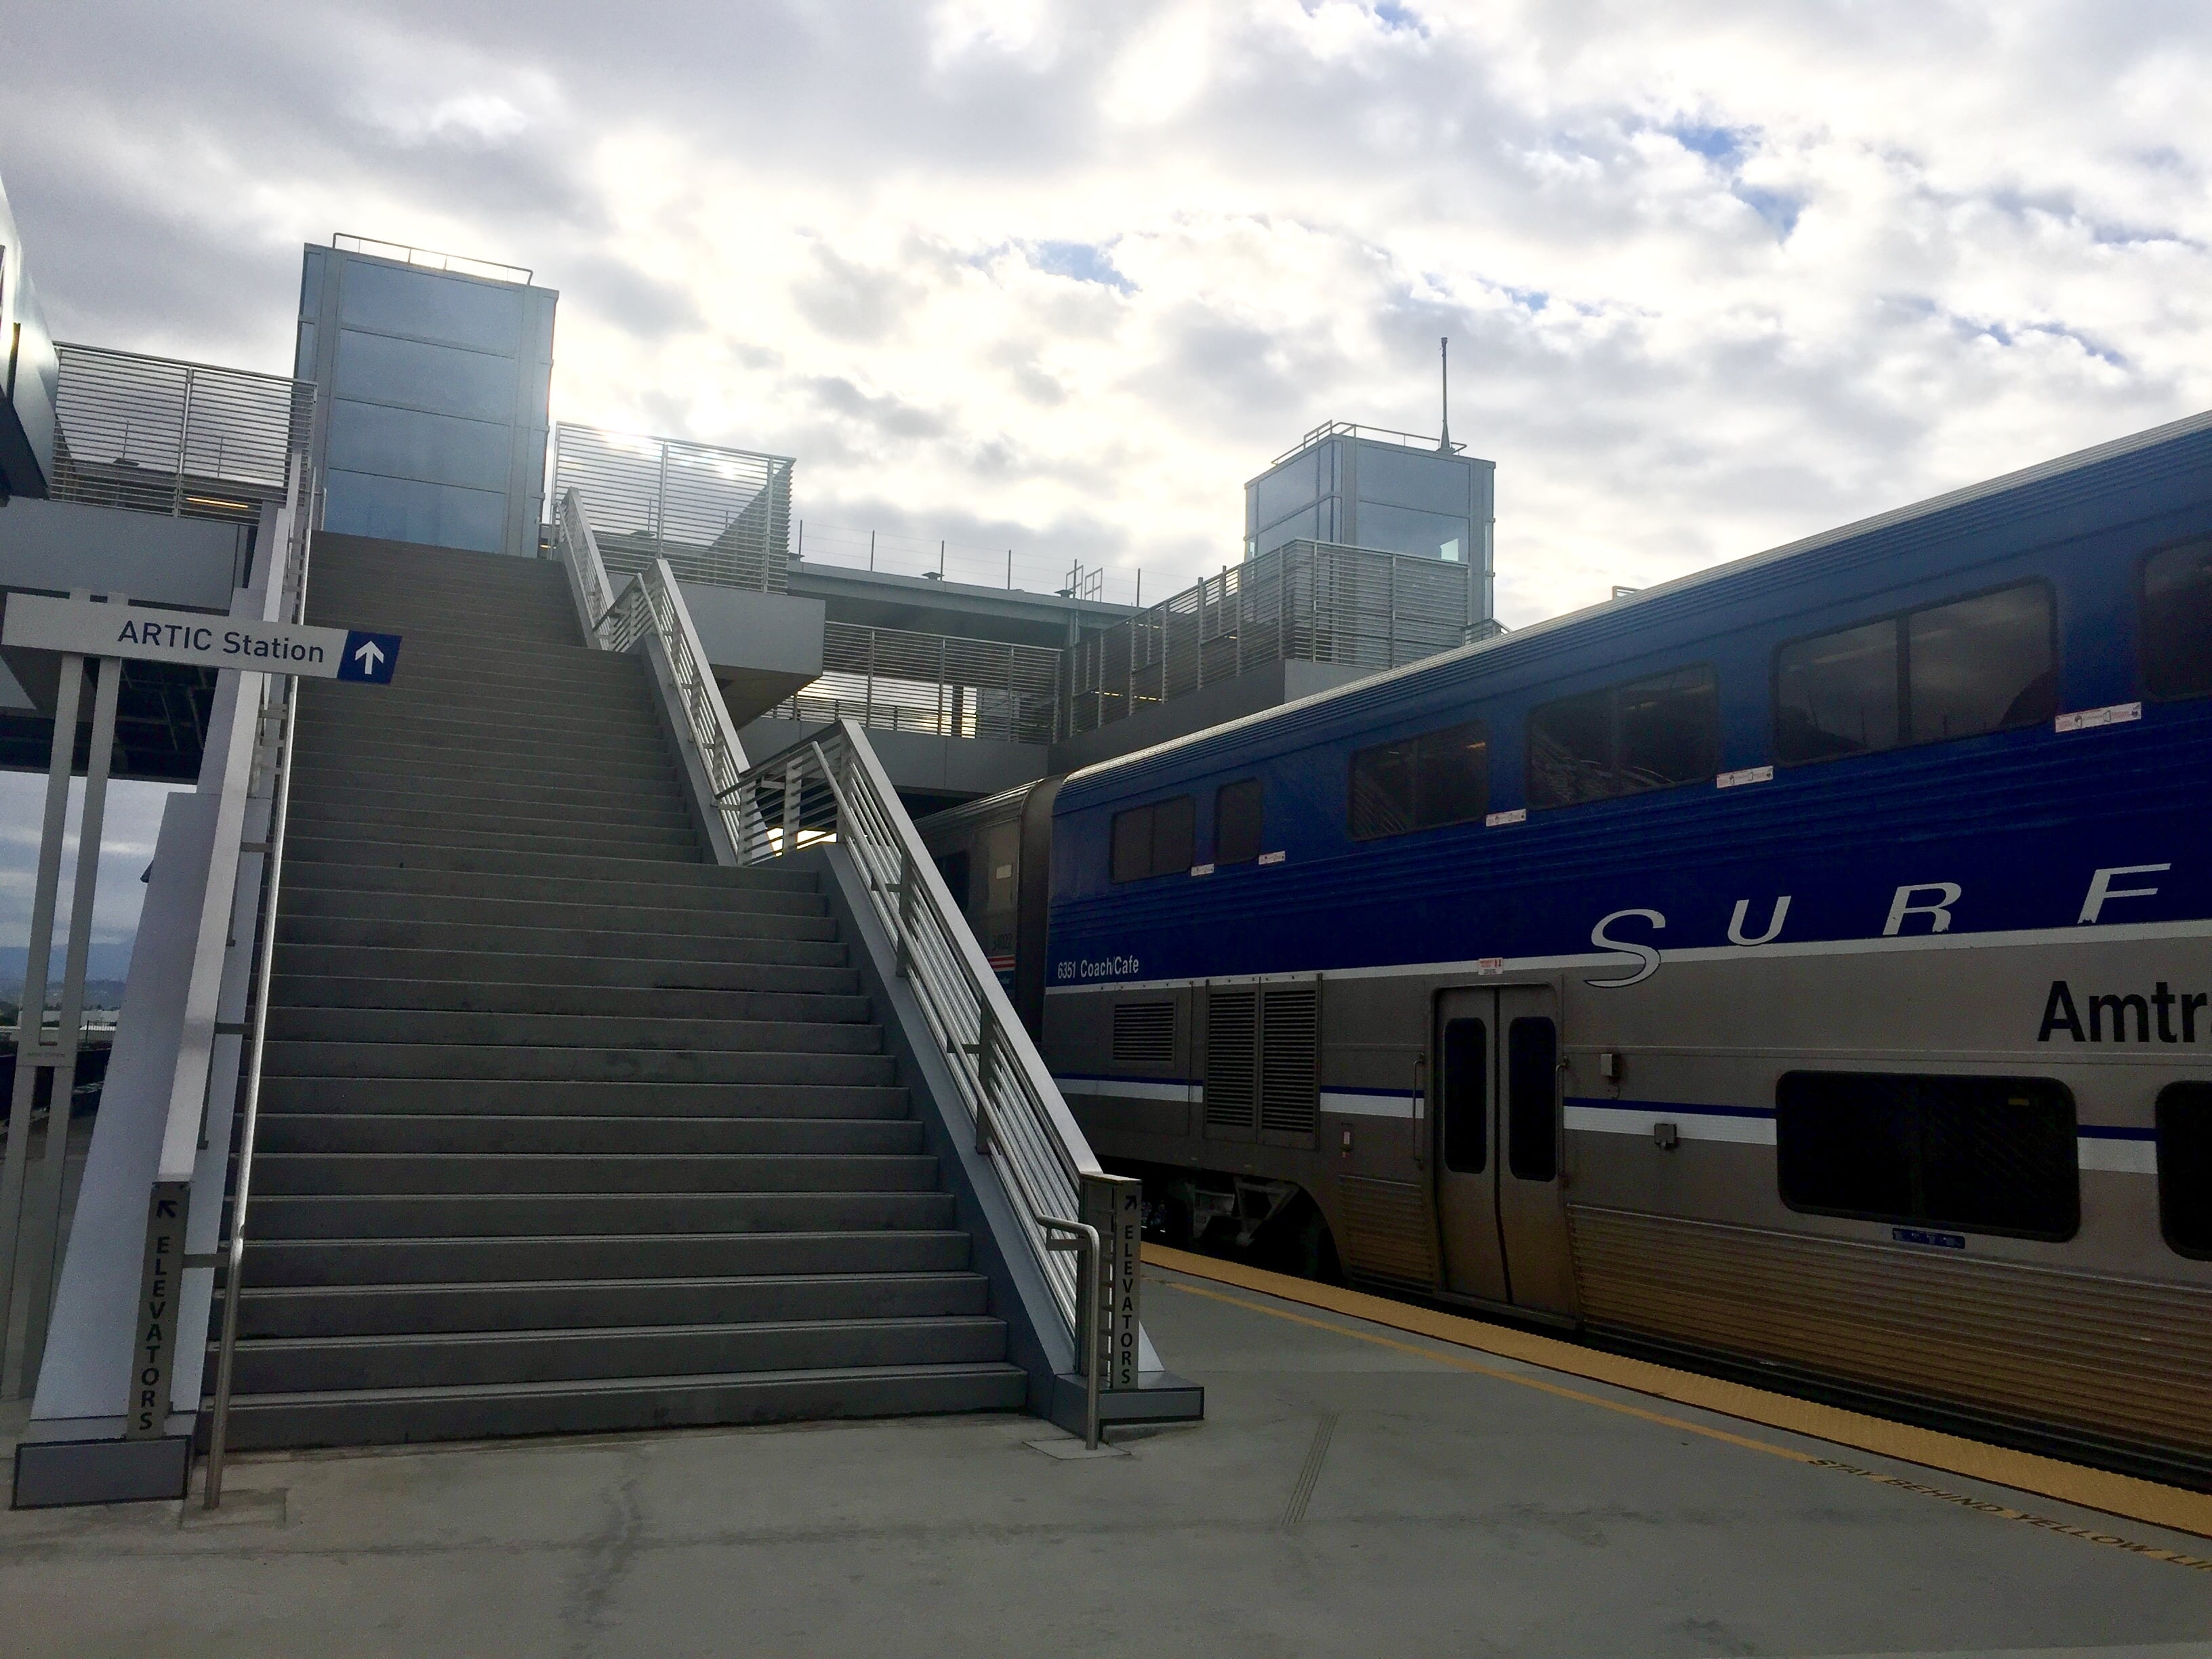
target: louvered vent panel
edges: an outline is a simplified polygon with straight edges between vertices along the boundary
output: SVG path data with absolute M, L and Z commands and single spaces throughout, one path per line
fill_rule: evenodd
M 1263 1008 L 1260 1101 L 1260 1127 L 1269 1133 L 1310 1139 L 1314 1130 L 1317 1102 L 1319 988 L 1313 987 L 1276 987 L 1267 991 Z
M 1347 1176 L 1337 1183 L 1345 1231 L 1338 1243 L 1346 1267 L 1355 1277 L 1425 1288 L 1436 1285 L 1438 1277 L 1435 1227 L 1425 1188 L 1410 1183 Z
M 1176 1005 L 1170 1001 L 1116 1004 L 1113 1012 L 1112 1055 L 1116 1066 L 1168 1066 L 1173 1063 Z
M 1583 1310 L 1592 1326 L 1796 1365 L 1920 1398 L 1948 1401 L 2029 1421 L 2076 1428 L 2138 1446 L 2156 1444 L 2204 1460 L 2212 1457 L 2212 1293 L 2203 1287 L 2106 1278 L 1838 1239 L 1578 1206 L 1570 1209 Z
M 1255 1056 L 1258 1009 L 1257 992 L 1252 990 L 1214 991 L 1209 995 L 1206 1044 L 1206 1070 L 1204 1085 L 1205 1121 L 1209 1128 L 1250 1130 L 1255 1121 Z

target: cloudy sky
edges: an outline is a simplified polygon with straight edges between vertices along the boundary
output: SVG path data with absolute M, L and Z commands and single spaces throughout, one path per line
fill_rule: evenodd
M 562 292 L 556 416 L 792 453 L 811 539 L 872 527 L 1020 553 L 1025 570 L 1102 562 L 1155 592 L 1237 556 L 1243 480 L 1325 418 L 1434 430 L 1436 337 L 1454 339 L 1454 434 L 1498 464 L 1499 613 L 1516 624 L 2212 405 L 2211 6 L 2186 3 L 1639 0 L 984 0 L 631 3 L 490 0 L 18 0 L 0 58 L 0 162 L 59 335 L 251 367 L 288 369 L 301 243 L 343 230 L 517 263 Z

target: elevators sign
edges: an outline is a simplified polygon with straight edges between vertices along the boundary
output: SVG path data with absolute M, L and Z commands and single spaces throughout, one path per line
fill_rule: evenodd
M 152 1188 L 139 1297 L 136 1310 L 131 1402 L 126 1418 L 125 1437 L 131 1439 L 159 1438 L 166 1435 L 170 1405 L 169 1395 L 178 1330 L 177 1311 L 185 1250 L 185 1231 L 190 1183 L 157 1181 Z
M 1143 1212 L 1141 1182 L 1131 1177 L 1086 1176 L 1082 1182 L 1083 1220 L 1097 1230 L 1101 1243 L 1100 1279 L 1096 1302 L 1100 1384 L 1104 1390 L 1134 1390 L 1139 1387 L 1140 1251 Z
M 402 641 L 395 635 L 147 608 L 17 592 L 8 597 L 0 645 L 207 667 L 285 673 L 375 684 L 391 684 Z

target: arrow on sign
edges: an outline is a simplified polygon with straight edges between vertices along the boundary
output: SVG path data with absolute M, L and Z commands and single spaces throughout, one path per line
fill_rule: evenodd
M 337 673 L 337 679 L 379 684 L 389 684 L 394 675 L 402 638 L 397 635 L 355 630 L 349 632 Z

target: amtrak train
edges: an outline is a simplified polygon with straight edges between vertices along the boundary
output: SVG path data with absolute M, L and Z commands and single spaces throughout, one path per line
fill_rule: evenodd
M 1111 1166 L 1138 1174 L 1170 1235 L 1286 1239 L 1310 1272 L 1563 1326 L 2171 1478 L 2212 1485 L 2212 414 L 2069 457 L 934 817 L 922 830 L 1094 1146 Z

